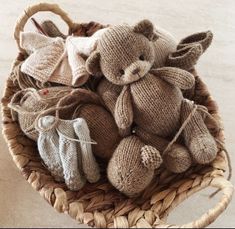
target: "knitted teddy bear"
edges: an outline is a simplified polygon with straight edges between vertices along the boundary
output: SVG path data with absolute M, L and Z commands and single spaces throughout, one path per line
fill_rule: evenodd
M 153 41 L 157 39 L 152 23 L 144 19 L 134 27 L 126 26 L 115 26 L 110 28 L 103 34 L 98 42 L 96 51 L 91 54 L 86 63 L 87 70 L 93 75 L 102 72 L 107 80 L 116 85 L 122 86 L 122 90 L 117 99 L 114 110 L 114 116 L 119 129 L 123 136 L 127 136 L 131 134 L 131 127 L 134 122 L 138 129 L 160 138 L 172 138 L 183 124 L 182 134 L 185 144 L 189 150 L 192 157 L 197 163 L 204 164 L 211 162 L 216 156 L 217 148 L 215 141 L 209 132 L 204 122 L 204 116 L 195 104 L 191 101 L 184 99 L 181 89 L 190 89 L 194 84 L 194 76 L 187 71 L 174 67 L 165 67 L 153 69 L 153 65 L 155 57 Z M 153 172 L 149 172 L 159 167 L 162 161 L 159 150 L 156 148 L 140 143 L 138 138 L 132 136 L 123 139 L 115 151 L 110 161 L 108 169 L 108 177 L 112 184 L 118 189 L 128 195 L 135 194 L 145 188 L 153 176 Z M 190 50 L 200 50 L 197 55 L 201 54 L 203 50 L 200 44 L 194 45 Z M 148 177 L 144 180 L 136 178 L 141 173 Z M 148 173 L 139 165 L 141 164 L 148 169 Z M 176 151 L 182 151 L 181 147 L 177 147 Z M 132 190 L 134 186 L 137 190 Z

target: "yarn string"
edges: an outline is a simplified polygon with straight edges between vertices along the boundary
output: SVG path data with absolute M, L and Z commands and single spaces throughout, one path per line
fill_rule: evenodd
M 163 152 L 163 155 L 169 150 L 176 141 L 188 123 L 197 111 L 200 111 L 206 114 L 207 116 L 208 117 L 216 123 L 218 124 L 218 122 L 207 110 L 207 108 L 201 105 L 194 104 L 194 106 L 192 110 L 188 116 L 185 120 L 180 128 L 174 137 L 167 146 Z M 217 139 L 214 140 L 218 143 L 218 144 L 221 150 L 225 152 L 225 155 L 227 159 L 228 165 L 228 170 L 229 168 L 227 180 L 231 180 L 232 174 L 232 170 L 231 159 L 229 154 L 223 143 Z M 208 197 L 211 198 L 215 196 L 220 190 L 219 188 Z

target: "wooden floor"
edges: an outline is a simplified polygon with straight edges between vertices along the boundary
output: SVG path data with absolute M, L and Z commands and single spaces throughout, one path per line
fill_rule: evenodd
M 202 57 L 198 66 L 198 70 L 201 74 L 219 105 L 224 122 L 227 141 L 227 148 L 231 153 L 233 166 L 235 163 L 235 101 L 235 13 L 235 0 L 179 0 L 175 1 L 169 0 L 79 0 L 57 0 L 52 2 L 57 2 L 71 15 L 73 19 L 79 22 L 87 22 L 91 20 L 103 23 L 115 24 L 125 22 L 132 24 L 143 18 L 147 18 L 153 21 L 156 25 L 167 29 L 179 39 L 191 33 L 211 29 L 214 33 L 214 40 L 212 45 Z M 1 135 L 0 138 L 0 227 L 78 227 L 77 223 L 64 214 L 59 214 L 40 197 L 21 176 L 8 153 L 8 149 Z M 39 2 L 31 0 L 9 1 L 1 0 L 0 17 L 0 72 L 1 78 L 0 87 L 2 92 L 4 83 L 7 77 L 12 61 L 16 55 L 17 51 L 15 43 L 13 39 L 13 30 L 14 24 L 18 16 L 28 4 Z M 169 218 L 169 223 L 185 223 L 194 219 L 214 205 L 220 196 L 220 195 L 209 201 L 207 194 L 211 192 L 207 190 L 188 200 L 176 209 Z M 227 210 L 211 227 L 235 227 L 235 200 Z M 36 18 L 40 19 L 49 17 L 49 15 L 43 13 Z M 60 19 L 56 18 L 56 22 L 60 23 Z M 65 29 L 65 25 L 61 26 Z

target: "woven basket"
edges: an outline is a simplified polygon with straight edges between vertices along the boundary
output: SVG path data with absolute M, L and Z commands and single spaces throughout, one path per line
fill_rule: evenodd
M 66 212 L 80 223 L 87 224 L 91 226 L 104 228 L 109 227 L 123 228 L 134 227 L 148 228 L 165 227 L 187 227 L 200 228 L 208 226 L 211 223 L 223 212 L 231 200 L 233 192 L 233 185 L 223 177 L 227 166 L 227 161 L 223 151 L 219 150 L 218 155 L 214 162 L 210 165 L 204 166 L 194 166 L 190 170 L 183 174 L 174 174 L 164 170 L 156 178 L 140 197 L 133 199 L 129 199 L 121 194 L 110 185 L 105 176 L 97 184 L 87 184 L 82 190 L 75 192 L 71 191 L 66 188 L 65 184 L 57 183 L 43 165 L 37 150 L 36 144 L 25 136 L 21 130 L 18 123 L 12 120 L 11 113 L 7 106 L 13 94 L 20 89 L 12 80 L 12 72 L 6 83 L 4 95 L 2 99 L 3 133 L 8 144 L 12 156 L 15 163 L 25 178 L 32 186 L 36 190 L 59 212 Z M 168 215 L 176 206 L 195 193 L 209 186 L 219 188 L 223 194 L 218 204 L 196 220 L 183 225 L 168 225 L 166 220 Z M 41 3 L 27 8 L 17 22 L 14 35 L 18 45 L 19 46 L 19 34 L 23 29 L 28 19 L 34 14 L 40 11 L 50 11 L 60 16 L 66 22 L 70 29 L 70 33 L 81 27 L 70 19 L 64 11 L 54 4 Z M 218 109 L 207 88 L 195 72 L 196 83 L 193 100 L 197 103 L 206 106 L 211 114 L 216 120 L 220 121 Z M 216 125 L 208 122 L 207 125 L 214 137 L 223 142 L 224 138 L 223 130 L 216 128 Z M 13 65 L 18 65 L 24 58 L 25 51 L 19 47 L 20 55 L 19 54 Z M 75 34 L 79 34 L 78 30 Z

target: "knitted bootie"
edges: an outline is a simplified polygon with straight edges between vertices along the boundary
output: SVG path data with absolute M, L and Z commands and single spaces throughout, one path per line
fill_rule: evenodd
M 183 133 L 185 143 L 191 152 L 193 158 L 197 163 L 201 164 L 205 164 L 209 163 L 215 159 L 217 152 L 217 146 L 215 141 L 212 135 L 211 135 L 204 122 L 203 116 L 200 111 L 196 110 L 185 127 Z M 182 114 L 181 120 L 182 122 L 183 123 L 191 113 L 194 108 L 194 104 L 190 101 L 188 100 L 184 100 L 182 104 L 181 114 Z
M 82 161 L 80 149 L 77 142 L 76 140 L 75 142 L 76 136 L 73 125 L 73 121 L 69 120 L 59 120 L 58 127 L 57 125 L 57 129 L 59 136 L 59 152 L 61 159 L 63 167 L 64 175 L 65 182 L 69 189 L 74 190 L 79 190 L 85 185 L 86 181 L 83 175 L 82 170 Z
M 91 137 L 97 144 L 92 144 L 93 153 L 97 156 L 104 159 L 110 159 L 115 149 L 119 143 L 121 139 L 121 138 L 118 133 L 118 129 L 116 125 L 115 121 L 111 114 L 103 107 L 101 105 L 93 104 L 88 103 L 90 104 L 85 104 L 80 107 L 77 111 L 74 117 L 75 118 L 79 117 L 85 119 L 89 128 Z
M 92 153 L 90 133 L 87 124 L 85 120 L 80 118 L 80 119 L 75 120 L 74 124 L 73 124 L 75 132 L 77 136 L 80 141 L 81 152 L 82 156 L 82 166 L 85 176 L 90 183 L 94 183 L 98 181 L 100 178 L 100 172 L 99 167 Z
M 196 33 L 186 37 L 180 41 L 180 42 L 177 47 L 177 49 L 182 49 L 183 47 L 187 47 L 191 46 L 195 44 L 200 44 L 202 47 L 204 53 L 206 50 L 210 45 L 212 41 L 213 37 L 213 33 L 210 31 L 205 31 L 207 32 L 202 32 Z
M 140 141 L 138 137 L 134 136 L 130 136 L 122 140 L 115 151 L 108 165 L 107 173 L 109 180 L 113 186 L 123 193 L 128 196 L 134 196 L 138 194 L 145 189 L 154 177 L 154 169 L 156 169 L 160 166 L 162 161 L 160 156 L 159 151 L 150 146 L 146 146 L 143 142 Z
M 189 71 L 193 69 L 193 68 L 196 64 L 203 51 L 202 46 L 199 44 L 194 44 L 191 46 L 186 46 L 170 54 L 169 55 L 166 61 L 166 66 L 177 67 Z
M 166 168 L 172 172 L 177 173 L 181 173 L 186 171 L 192 164 L 192 162 L 190 154 L 187 148 L 182 145 L 175 143 L 173 143 L 169 150 L 165 151 L 164 151 L 167 147 L 170 142 L 170 141 L 165 138 L 160 137 L 147 132 L 144 130 L 139 128 L 135 128 L 135 134 L 146 144 L 150 145 L 159 150 L 161 154 L 163 159 L 163 163 L 166 167 Z
M 56 130 L 55 119 L 55 117 L 51 116 L 44 116 L 38 120 L 39 133 L 38 142 L 37 140 L 38 150 L 41 157 L 48 169 L 57 181 L 63 181 L 63 169 L 61 159 L 59 153 L 59 138 L 58 134 Z

